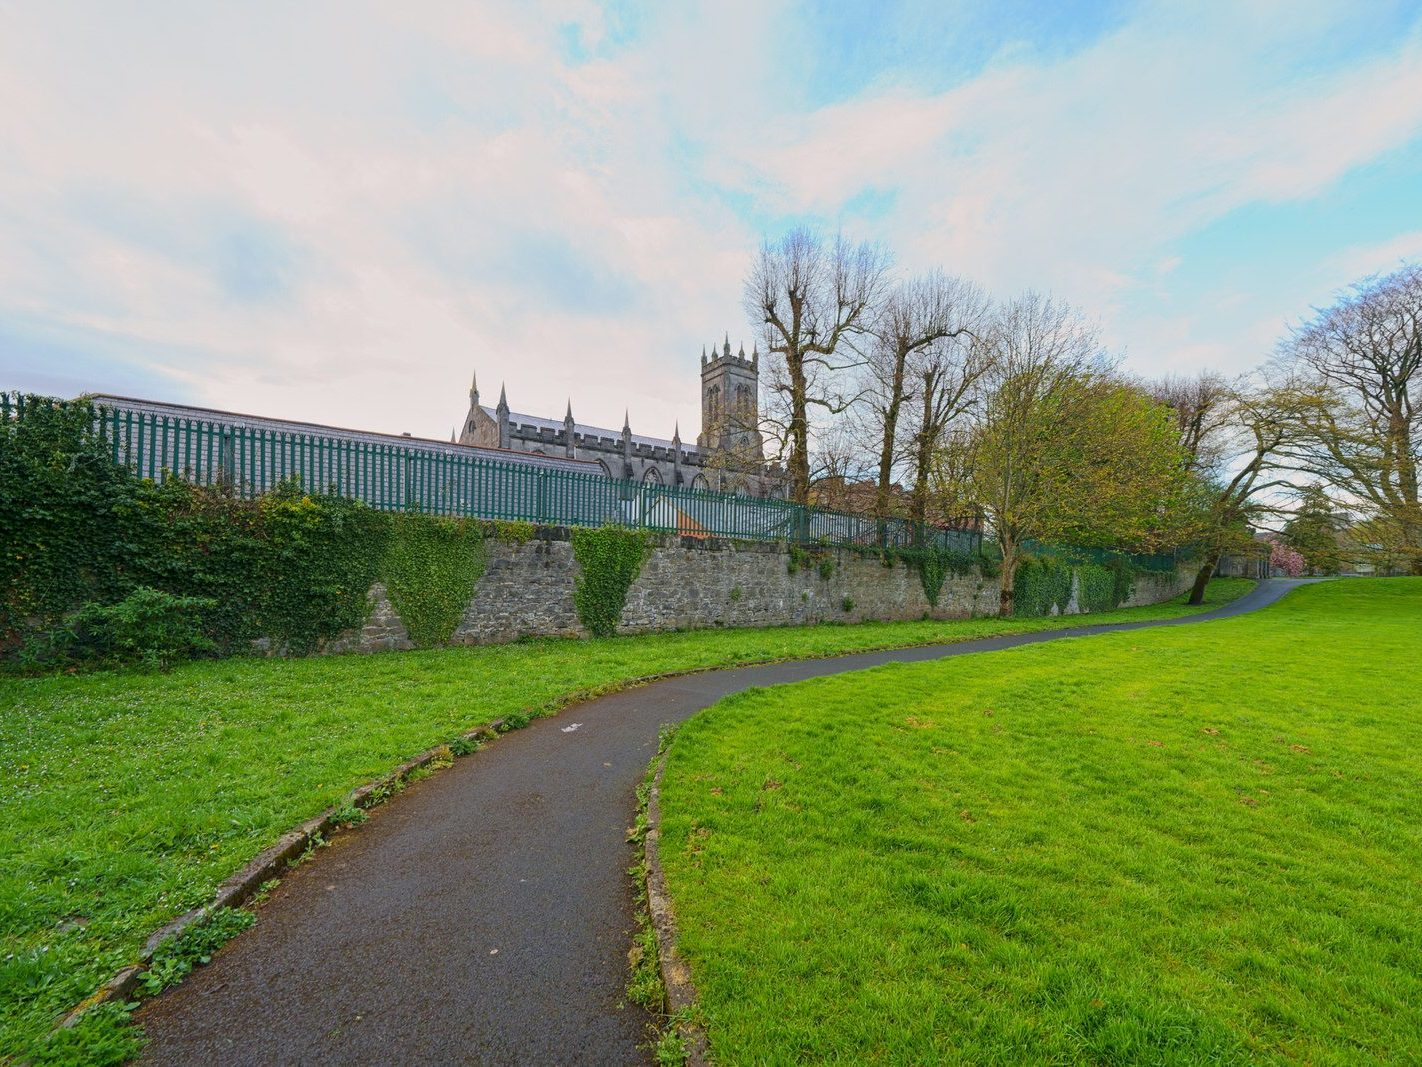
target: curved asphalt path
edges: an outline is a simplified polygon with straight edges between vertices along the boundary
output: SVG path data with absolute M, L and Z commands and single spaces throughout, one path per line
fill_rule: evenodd
M 1233 603 L 1202 614 L 1169 620 L 1079 626 L 1063 630 L 701 673 L 655 682 L 574 706 L 505 736 L 485 751 L 411 787 L 394 802 L 375 809 L 359 832 L 338 835 L 314 860 L 289 873 L 261 911 L 260 922 L 174 989 L 145 1005 L 138 1015 L 150 1041 L 144 1060 L 156 1064 L 645 1063 L 649 1016 L 624 998 L 633 917 L 628 869 L 636 859 L 625 837 L 634 817 L 634 793 L 655 751 L 659 726 L 681 721 L 732 692 L 898 662 L 918 662 L 1066 638 L 1237 616 L 1272 604 L 1301 581 L 1270 580 Z

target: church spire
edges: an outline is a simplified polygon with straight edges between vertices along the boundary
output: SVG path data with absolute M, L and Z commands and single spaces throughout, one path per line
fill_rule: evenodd
M 729 343 L 729 336 L 728 332 L 725 336 L 724 347 L 723 351 L 725 356 L 728 357 L 731 355 L 731 349 Z
M 567 404 L 567 407 L 564 419 L 565 423 L 572 423 L 574 420 L 571 408 L 571 401 L 569 396 Z
M 478 402 L 479 392 L 477 384 L 477 371 L 471 374 L 471 384 L 469 394 L 471 401 L 475 406 Z
M 630 434 L 630 410 L 625 408 L 624 415 L 624 426 L 622 431 L 625 436 Z
M 501 383 L 501 388 L 499 401 L 496 411 L 499 439 L 499 447 L 505 449 L 509 448 L 511 444 L 511 429 L 509 417 L 509 409 L 506 397 L 505 383 Z

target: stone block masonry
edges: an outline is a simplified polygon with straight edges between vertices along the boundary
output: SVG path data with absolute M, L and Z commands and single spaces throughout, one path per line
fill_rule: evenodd
M 1000 583 L 974 569 L 964 576 L 947 575 L 936 607 L 928 603 L 917 571 L 898 561 L 887 567 L 878 556 L 837 549 L 794 554 L 783 544 L 668 536 L 653 537 L 650 553 L 628 594 L 618 631 L 625 634 L 727 627 L 767 627 L 833 622 L 900 621 L 997 615 Z M 450 644 L 479 645 L 543 636 L 587 636 L 572 599 L 580 570 L 567 528 L 540 528 L 523 544 L 486 540 L 487 563 Z M 326 646 L 327 652 L 392 650 L 411 647 L 407 632 L 379 585 L 371 591 L 372 613 L 361 630 L 349 632 Z M 1195 568 L 1183 566 L 1177 574 L 1137 574 L 1132 595 L 1123 606 L 1145 605 L 1168 600 L 1189 588 Z M 1078 613 L 1075 589 L 1068 614 Z

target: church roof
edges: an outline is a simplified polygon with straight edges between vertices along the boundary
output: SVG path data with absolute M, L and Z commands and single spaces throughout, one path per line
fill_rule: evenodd
M 529 425 L 541 430 L 545 429 L 561 433 L 565 425 L 564 420 L 549 418 L 511 411 L 508 416 L 511 425 Z M 587 437 L 609 438 L 616 441 L 621 439 L 622 431 L 608 428 L 588 425 L 575 422 L 574 427 L 575 434 Z M 631 437 L 634 444 L 670 449 L 675 446 L 672 440 L 633 433 Z M 496 421 L 498 417 L 496 408 L 480 405 L 485 414 Z M 695 451 L 683 441 L 682 446 L 683 451 Z

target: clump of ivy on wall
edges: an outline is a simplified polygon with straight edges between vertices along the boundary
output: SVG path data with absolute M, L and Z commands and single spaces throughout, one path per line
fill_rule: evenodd
M 579 618 L 590 632 L 597 636 L 608 636 L 615 633 L 630 587 L 639 574 L 650 550 L 650 540 L 644 532 L 620 527 L 610 526 L 599 528 L 577 528 L 572 531 L 572 545 L 574 556 L 582 571 L 575 584 L 574 602 Z
M 1074 565 L 1068 561 L 1045 555 L 1023 558 L 1016 573 L 1015 604 L 1014 613 L 1019 616 L 1037 616 L 1050 614 L 1054 605 L 1058 612 L 1065 612 L 1071 600 L 1073 572 L 1076 576 L 1079 609 L 1091 613 L 1113 610 L 1129 599 L 1133 591 L 1136 572 L 1131 560 L 1121 557 L 1110 559 L 1104 564 L 1089 562 Z
M 380 574 L 393 608 L 402 620 L 412 641 L 420 648 L 445 644 L 456 630 L 487 562 L 482 525 L 472 520 L 440 518 L 413 514 L 394 514 L 386 517 L 390 531 Z
M 1069 563 L 1051 556 L 1023 556 L 1015 571 L 1014 615 L 1032 617 L 1050 615 L 1054 607 L 1058 613 L 1066 611 L 1071 599 L 1073 568 Z
M 979 558 L 969 553 L 933 546 L 897 549 L 897 557 L 918 573 L 925 597 L 932 606 L 937 608 L 946 579 L 949 573 L 960 577 L 968 575 L 975 563 L 980 562 Z

